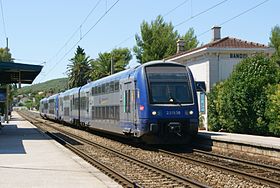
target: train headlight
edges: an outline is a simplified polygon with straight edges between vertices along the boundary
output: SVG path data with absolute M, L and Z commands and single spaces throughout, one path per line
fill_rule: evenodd
M 190 115 L 193 115 L 194 112 L 191 110 L 189 112 Z
M 155 115 L 153 116 L 157 115 L 157 112 L 156 111 L 152 111 L 152 115 Z

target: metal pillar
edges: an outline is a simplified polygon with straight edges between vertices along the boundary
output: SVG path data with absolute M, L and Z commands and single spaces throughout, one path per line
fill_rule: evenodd
M 18 82 L 19 86 L 19 90 L 21 87 L 21 71 L 19 71 L 19 80 Z
M 8 118 L 9 110 L 9 84 L 7 84 L 6 87 L 6 109 L 5 118 L 7 123 L 9 123 L 9 116 Z

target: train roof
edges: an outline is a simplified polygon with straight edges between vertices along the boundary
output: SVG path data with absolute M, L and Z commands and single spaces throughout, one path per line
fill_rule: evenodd
M 135 66 L 137 67 L 133 67 L 129 69 L 124 70 L 109 76 L 105 77 L 102 78 L 95 81 L 93 81 L 81 87 L 82 91 L 84 89 L 90 88 L 94 86 L 99 85 L 104 83 L 113 81 L 117 79 L 121 79 L 133 73 L 134 73 L 135 69 L 139 67 L 140 66 Z
M 39 101 L 41 102 L 39 103 L 46 101 L 47 101 L 47 97 L 45 97 Z
M 83 86 L 82 86 L 81 90 L 87 89 L 97 85 L 104 84 L 102 83 L 113 81 L 117 79 L 121 79 L 127 77 L 127 76 L 132 74 L 138 69 L 140 69 L 147 66 L 155 65 L 160 63 L 169 64 L 174 64 L 182 66 L 186 66 L 182 64 L 170 61 L 156 60 L 158 61 L 151 61 L 147 63 L 133 67 L 131 68 L 117 73 L 100 79 L 95 81 L 93 81 Z
M 52 95 L 47 98 L 48 100 L 51 99 L 55 98 L 57 96 L 61 94 L 59 93 Z
M 74 93 L 78 92 L 81 87 L 74 87 L 76 88 L 72 88 L 61 93 L 60 94 L 61 97 L 66 95 L 70 95 Z
M 142 65 L 140 65 L 144 67 L 149 66 L 156 65 L 160 63 L 163 64 L 168 64 L 172 65 L 170 64 L 175 65 L 184 66 L 185 68 L 185 65 L 175 62 L 171 61 L 157 60 L 153 61 L 151 61 L 146 63 Z

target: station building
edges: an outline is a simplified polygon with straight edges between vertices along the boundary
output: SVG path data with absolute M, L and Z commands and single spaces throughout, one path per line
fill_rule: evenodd
M 206 88 L 206 93 L 210 92 L 211 88 L 217 83 L 228 78 L 233 70 L 235 65 L 237 64 L 244 58 L 252 56 L 258 53 L 262 53 L 271 56 L 274 51 L 274 49 L 262 44 L 257 43 L 230 37 L 221 38 L 221 27 L 214 26 L 212 29 L 213 35 L 213 39 L 209 43 L 188 51 L 183 51 L 180 49 L 184 49 L 184 43 L 182 40 L 178 40 L 177 45 L 177 53 L 172 56 L 167 58 L 166 60 L 169 60 L 187 65 L 191 70 L 196 81 L 201 81 L 205 82 Z M 207 117 L 207 97 L 203 92 L 198 92 L 198 97 L 200 113 L 203 118 L 205 129 L 208 130 Z
M 31 84 L 33 81 L 41 71 L 43 67 L 40 65 L 34 65 L 26 64 L 11 62 L 4 62 L 0 61 L 0 118 L 0 126 L 3 119 L 2 117 L 5 116 L 6 121 L 8 122 L 8 116 L 10 109 L 11 104 L 9 104 L 9 95 L 10 93 L 8 84 L 17 83 L 19 84 L 19 88 L 21 88 L 21 84 Z M 1 130 L 1 125 L 0 128 Z

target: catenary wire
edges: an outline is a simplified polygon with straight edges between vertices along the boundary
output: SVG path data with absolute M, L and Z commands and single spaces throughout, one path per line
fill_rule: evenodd
M 229 0 L 224 0 L 206 9 L 191 17 L 174 26 L 174 28 L 187 22 L 207 12 L 211 10 L 224 3 Z M 185 3 L 189 0 L 185 1 L 181 3 L 177 6 L 171 10 L 166 13 L 163 17 L 167 16 L 169 14 L 174 11 L 181 6 L 185 4 Z M 114 47 L 115 49 L 115 47 L 119 46 L 127 41 L 133 37 L 134 37 L 134 33 L 133 35 L 131 35 L 127 38 Z M 113 49 L 113 48 L 109 48 L 111 49 L 106 51 L 109 51 Z M 151 41 L 154 38 L 150 38 Z
M 7 39 L 6 26 L 6 25 L 4 17 L 3 5 L 2 0 L 0 0 L 1 8 L 2 19 L 3 27 L 5 38 L 6 39 Z
M 116 2 L 107 10 L 105 12 L 95 23 L 83 36 L 81 36 L 79 40 L 64 54 L 61 59 L 60 58 L 58 62 L 56 62 L 56 63 L 46 74 L 45 76 L 41 78 L 41 80 L 45 77 L 52 71 L 53 71 L 56 66 L 60 63 L 61 63 L 64 58 L 70 53 L 81 40 L 83 40 L 84 37 L 99 23 L 110 11 L 120 0 L 116 0 L 118 1 L 114 1 Z
M 167 16 L 182 6 L 188 2 L 190 0 L 185 0 L 179 4 L 175 7 L 164 14 L 163 13 L 163 18 Z M 131 35 L 120 42 L 112 48 L 111 48 L 105 51 L 110 51 L 126 42 L 135 36 L 136 35 L 132 34 Z
M 93 12 L 95 10 L 102 0 L 99 0 L 94 6 L 88 14 L 83 21 L 79 26 L 73 33 L 69 38 L 64 44 L 57 52 L 54 56 L 47 61 L 47 62 L 51 62 L 54 58 L 58 56 L 62 50 L 66 47 L 69 42 L 71 41 L 78 31 L 80 31 L 80 30 L 85 23 Z
M 264 1 L 263 1 L 260 3 L 250 8 L 245 10 L 246 11 L 243 11 L 235 16 L 234 16 L 229 19 L 228 19 L 225 21 L 219 24 L 218 26 L 221 26 L 226 24 L 239 17 L 255 9 L 260 6 L 269 1 L 270 0 L 266 0 Z M 211 31 L 211 29 L 209 29 L 203 32 L 196 36 L 199 37 Z

